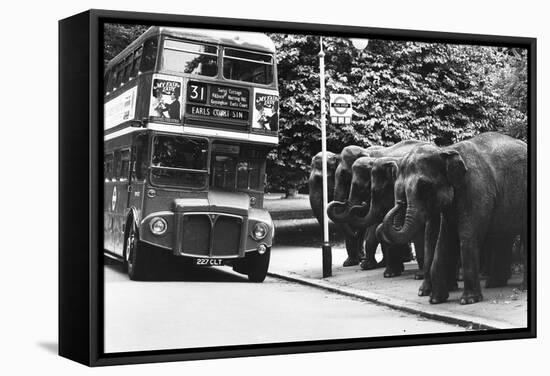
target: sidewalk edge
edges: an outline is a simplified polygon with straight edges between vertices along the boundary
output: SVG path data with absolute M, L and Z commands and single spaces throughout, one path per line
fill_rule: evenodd
M 482 318 L 465 314 L 440 310 L 436 311 L 431 310 L 429 306 L 421 305 L 417 303 L 390 297 L 349 287 L 336 285 L 325 281 L 300 276 L 296 274 L 292 273 L 276 271 L 277 272 L 268 272 L 269 276 L 318 288 L 370 302 L 397 310 L 415 314 L 430 319 L 458 325 L 469 329 L 478 330 L 507 329 L 515 329 L 519 327 L 510 323 Z

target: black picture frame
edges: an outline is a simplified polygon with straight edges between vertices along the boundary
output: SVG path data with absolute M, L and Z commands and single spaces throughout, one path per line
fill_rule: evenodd
M 536 296 L 536 67 L 537 41 L 533 38 L 374 28 L 236 19 L 100 10 L 90 10 L 59 21 L 59 280 L 59 355 L 90 366 L 172 361 L 359 349 L 527 338 L 535 338 L 537 333 Z M 529 269 L 528 292 L 528 328 L 453 333 L 383 337 L 215 347 L 192 349 L 179 349 L 105 354 L 102 349 L 103 291 L 102 253 L 99 248 L 102 237 L 103 218 L 99 211 L 102 200 L 102 182 L 100 178 L 102 161 L 102 129 L 103 107 L 100 95 L 102 91 L 102 26 L 104 22 L 128 23 L 148 25 L 156 24 L 202 28 L 218 28 L 244 31 L 281 32 L 305 34 L 421 41 L 434 41 L 446 43 L 473 43 L 481 45 L 519 47 L 528 49 L 528 82 L 529 86 L 528 109 L 529 212 L 528 263 Z M 85 196 L 88 205 L 81 205 Z

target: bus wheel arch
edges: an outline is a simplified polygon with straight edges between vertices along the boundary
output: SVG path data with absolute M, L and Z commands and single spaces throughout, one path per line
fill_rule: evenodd
M 122 254 L 126 267 L 126 262 L 128 258 L 127 251 L 127 243 L 130 229 L 132 225 L 135 225 L 138 229 L 139 227 L 136 221 L 137 216 L 136 215 L 135 210 L 132 206 L 128 212 L 126 222 L 124 228 L 124 233 L 123 256 Z
M 140 241 L 139 229 L 132 215 L 132 218 L 127 221 L 124 251 L 124 258 L 127 274 L 131 280 L 145 280 L 147 276 L 148 263 L 146 259 L 148 255 L 144 248 L 144 244 Z
M 268 247 L 267 251 L 263 254 L 259 254 L 258 252 L 251 252 L 246 255 L 246 273 L 250 282 L 260 283 L 264 281 L 267 275 L 270 259 L 271 247 Z

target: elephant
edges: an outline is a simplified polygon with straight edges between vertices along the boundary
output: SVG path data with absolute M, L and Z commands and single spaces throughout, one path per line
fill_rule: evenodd
M 509 264 L 512 240 L 518 235 L 525 240 L 527 224 L 527 146 L 525 142 L 494 132 L 487 132 L 449 146 L 420 145 L 407 154 L 399 163 L 395 186 L 395 205 L 385 216 L 382 227 L 383 237 L 395 243 L 407 244 L 425 225 L 425 267 L 430 267 L 430 304 L 444 303 L 448 298 L 450 275 L 459 256 L 463 270 L 464 289 L 459 304 L 471 304 L 483 300 L 479 276 L 481 258 L 484 252 L 489 252 L 488 279 L 485 287 L 504 286 L 509 276 Z
M 344 262 L 343 266 L 348 266 L 357 265 L 363 254 L 363 242 L 365 242 L 365 248 L 370 250 L 373 255 L 378 243 L 375 234 L 375 229 L 362 233 L 352 230 L 350 226 L 346 224 L 336 223 L 338 230 L 343 232 L 345 236 L 346 248 L 348 256 Z M 322 227 L 324 220 L 323 212 L 322 179 L 322 153 L 320 152 L 312 158 L 310 177 L 308 181 L 309 189 L 309 198 L 311 207 L 314 215 Z M 335 185 L 335 172 L 340 162 L 340 155 L 331 152 L 327 152 L 327 164 L 328 202 L 332 201 L 334 197 Z
M 368 211 L 370 201 L 370 171 L 373 161 L 380 157 L 393 156 L 398 157 L 404 155 L 422 141 L 406 140 L 389 147 L 381 147 L 366 149 L 362 152 L 358 152 L 354 149 L 344 158 L 347 147 L 342 152 L 342 162 L 336 172 L 336 190 L 341 186 L 342 192 L 347 190 L 347 195 L 335 196 L 335 200 L 329 205 L 328 214 L 334 222 L 347 223 L 356 228 L 363 228 L 367 225 L 359 221 L 353 221 L 350 217 L 350 210 L 353 205 L 365 202 L 362 209 Z M 398 245 L 392 246 L 384 240 L 381 244 L 386 264 L 385 277 L 392 277 L 401 275 L 403 268 L 403 259 L 410 259 L 410 247 Z M 361 265 L 362 269 L 372 269 L 372 263 L 377 264 L 373 259 L 367 258 Z M 356 172 L 362 171 L 363 175 L 354 174 L 354 165 Z M 360 179 L 352 185 L 352 178 Z M 376 228 L 377 222 L 368 226 Z M 364 163 L 358 162 L 361 159 Z
M 384 216 L 394 205 L 394 187 L 397 170 L 397 164 L 401 157 L 384 157 L 380 158 L 362 157 L 355 162 L 352 167 L 353 172 L 352 185 L 350 192 L 349 201 L 353 203 L 361 202 L 363 204 L 353 205 L 350 209 L 350 222 L 365 226 L 377 226 L 382 223 Z M 392 252 L 395 247 L 389 247 L 387 267 L 384 276 L 389 277 L 400 275 L 403 268 L 403 255 L 398 252 Z M 415 274 L 415 279 L 423 279 L 424 275 L 423 266 L 424 244 L 424 232 L 416 235 L 413 240 L 418 264 L 418 270 Z M 370 193 L 364 194 L 364 188 L 370 184 Z M 370 203 L 362 202 L 370 196 Z M 388 240 L 378 239 L 387 244 Z
M 373 146 L 366 148 L 354 145 L 343 148 L 339 158 L 339 164 L 336 169 L 335 174 L 335 182 L 333 199 L 327 210 L 328 216 L 334 223 L 344 227 L 349 232 L 355 233 L 355 236 L 346 236 L 346 246 L 348 250 L 348 258 L 344 261 L 344 266 L 352 266 L 361 263 L 361 268 L 365 270 L 385 266 L 384 259 L 379 263 L 376 262 L 375 253 L 379 243 L 375 235 L 376 227 L 355 226 L 339 219 L 339 207 L 333 206 L 334 202 L 346 201 L 349 195 L 349 191 L 351 186 L 351 167 L 354 161 L 362 156 L 379 155 L 385 148 L 381 146 Z M 359 244 L 360 248 L 365 243 L 365 250 L 364 255 L 358 253 L 352 254 L 348 243 L 352 245 Z M 361 256 L 365 257 L 361 262 Z

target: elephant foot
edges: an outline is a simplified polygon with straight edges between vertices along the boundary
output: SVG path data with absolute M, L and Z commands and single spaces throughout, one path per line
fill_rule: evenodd
M 432 292 L 432 294 L 430 296 L 430 301 L 429 299 L 430 304 L 438 304 L 443 303 L 447 301 L 449 296 L 448 292 Z
M 404 269 L 404 268 L 403 264 L 398 264 L 400 265 L 387 266 L 383 274 L 384 278 L 391 278 L 396 277 L 401 275 Z
M 461 299 L 460 300 L 460 304 L 463 305 L 476 303 L 483 300 L 482 294 L 481 293 L 467 292 L 465 291 L 462 295 Z
M 375 259 L 371 259 L 369 260 L 362 260 L 359 265 L 362 270 L 372 270 L 380 267 L 380 266 L 376 261 Z
M 348 267 L 352 266 L 360 264 L 359 263 L 359 259 L 352 258 L 348 257 L 343 263 L 343 267 Z
M 429 281 L 425 279 L 424 280 L 418 291 L 418 296 L 429 296 L 431 293 L 431 285 Z
M 423 280 L 424 278 L 424 274 L 423 270 L 419 269 L 421 270 L 416 271 L 414 277 L 415 280 Z

